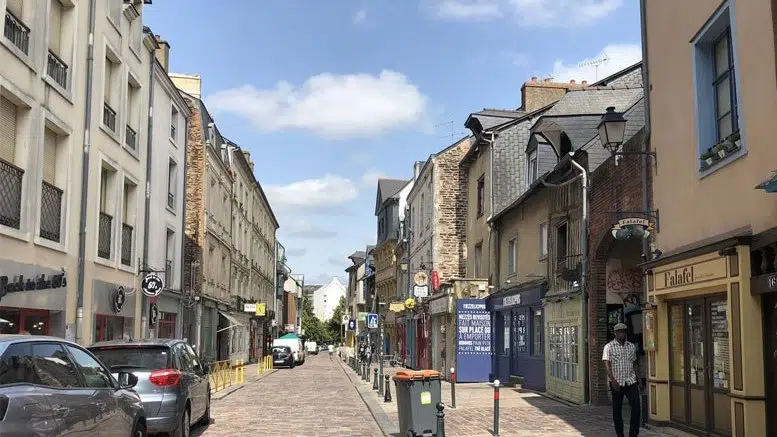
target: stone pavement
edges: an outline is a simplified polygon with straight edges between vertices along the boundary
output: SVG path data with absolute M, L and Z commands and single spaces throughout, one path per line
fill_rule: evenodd
M 565 437 L 584 437 L 615 436 L 610 407 L 574 406 L 565 404 L 533 392 L 514 387 L 506 388 L 500 389 L 500 436 L 533 437 L 542 436 Z M 450 384 L 442 381 L 442 399 L 445 406 L 445 429 L 447 437 L 465 436 L 470 437 L 491 436 L 493 431 L 493 388 L 486 384 L 456 384 L 456 409 L 449 408 L 451 400 Z M 395 386 L 391 379 L 392 403 L 384 403 L 371 388 L 373 386 L 361 380 L 346 364 L 341 362 L 344 371 L 350 375 L 353 383 L 362 389 L 361 394 L 370 409 L 378 408 L 382 411 L 373 413 L 386 436 L 399 436 Z M 658 437 L 666 435 L 643 428 L 640 432 L 640 437 Z M 385 367 L 384 372 L 392 376 L 398 371 L 403 369 L 399 367 Z M 628 407 L 624 411 L 625 429 L 628 433 Z M 387 417 L 386 423 L 381 423 L 380 417 Z
M 325 437 L 346 436 L 377 437 L 383 435 L 369 411 L 337 361 L 336 356 L 331 362 L 327 353 L 307 357 L 305 364 L 291 369 L 278 369 L 274 372 L 257 380 L 252 380 L 246 370 L 246 382 L 242 388 L 219 400 L 212 400 L 212 424 L 192 429 L 192 437 L 237 437 L 241 436 L 284 437 L 318 436 Z

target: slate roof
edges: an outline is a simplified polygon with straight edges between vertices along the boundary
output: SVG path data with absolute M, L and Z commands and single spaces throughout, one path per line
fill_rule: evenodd
M 382 178 L 378 180 L 377 195 L 375 212 L 376 216 L 381 207 L 387 200 L 396 196 L 408 182 L 407 180 Z
M 481 111 L 471 113 L 465 122 L 465 127 L 477 132 L 479 129 L 473 129 L 475 120 L 479 123 L 483 130 L 487 130 L 525 115 L 525 112 L 519 110 L 491 109 L 485 108 Z
M 623 115 L 627 121 L 624 134 L 624 144 L 626 143 L 640 131 L 644 128 L 646 120 L 645 102 L 643 97 L 638 100 L 632 107 L 627 109 Z M 580 148 L 588 153 L 588 172 L 592 172 L 612 155 L 602 147 L 600 139 L 597 134 L 586 144 Z

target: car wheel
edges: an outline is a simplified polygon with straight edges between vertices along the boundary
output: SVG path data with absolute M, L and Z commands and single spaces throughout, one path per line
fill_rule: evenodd
M 173 435 L 176 437 L 189 437 L 191 426 L 191 421 L 189 409 L 187 408 L 182 415 L 181 420 L 178 428 Z
M 198 424 L 202 425 L 206 425 L 210 424 L 211 418 L 211 401 L 210 388 L 208 388 L 208 392 L 206 408 L 205 412 L 198 422 Z
M 131 437 L 146 437 L 146 429 L 145 425 L 139 422 L 135 424 L 135 425 L 132 432 Z

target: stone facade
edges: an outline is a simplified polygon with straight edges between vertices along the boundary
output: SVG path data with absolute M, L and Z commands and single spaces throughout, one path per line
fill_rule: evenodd
M 187 187 L 185 203 L 184 243 L 184 275 L 189 281 L 188 287 L 194 295 L 202 294 L 203 273 L 202 268 L 193 266 L 197 265 L 202 266 L 205 237 L 205 148 L 204 133 L 200 111 L 199 102 L 186 98 L 187 105 L 191 114 L 188 126 L 187 152 L 185 182 Z

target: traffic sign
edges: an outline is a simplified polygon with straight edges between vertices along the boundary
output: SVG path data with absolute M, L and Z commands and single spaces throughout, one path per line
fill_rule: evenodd
M 356 320 L 352 319 L 348 321 L 348 330 L 351 331 L 355 331 L 356 329 Z
M 349 315 L 345 314 L 342 317 L 342 324 L 345 325 L 349 323 L 350 319 Z
M 141 288 L 144 295 L 151 297 L 155 297 L 159 295 L 162 291 L 164 287 L 164 282 L 158 275 L 154 274 L 147 274 L 143 279 L 141 283 Z
M 377 329 L 378 327 L 378 314 L 373 313 L 369 313 L 367 317 L 367 325 L 368 329 Z

